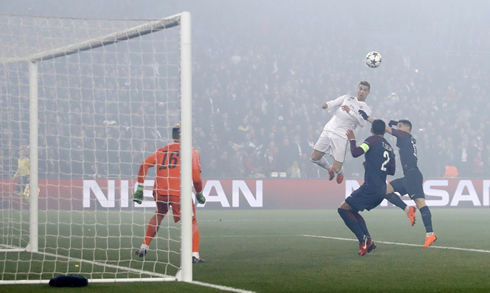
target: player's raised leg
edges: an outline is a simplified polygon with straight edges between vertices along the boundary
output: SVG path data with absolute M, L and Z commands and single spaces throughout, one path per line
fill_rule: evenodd
M 415 225 L 416 217 L 416 211 L 415 207 L 407 206 L 395 192 L 395 191 L 403 195 L 408 193 L 404 186 L 403 182 L 406 178 L 399 178 L 394 180 L 387 184 L 387 193 L 385 197 L 389 202 L 403 210 L 407 215 L 410 221 L 411 226 Z
M 407 215 L 410 221 L 411 226 L 414 226 L 416 219 L 416 211 L 415 207 L 411 206 L 409 206 L 403 202 L 403 201 L 399 196 L 394 193 L 390 193 L 385 196 L 385 197 L 389 202 L 403 210 Z
M 334 176 L 335 175 L 331 165 L 330 164 L 324 157 L 325 153 L 318 150 L 314 149 L 310 157 L 311 162 L 315 163 L 316 164 L 322 168 L 328 170 L 329 174 L 329 180 L 333 180 Z

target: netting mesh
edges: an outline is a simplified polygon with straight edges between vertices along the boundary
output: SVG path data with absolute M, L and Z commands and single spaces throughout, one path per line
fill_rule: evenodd
M 1 100 L 0 109 L 2 165 L 0 184 L 1 197 L 0 214 L 2 237 L 0 244 L 0 280 L 32 280 L 49 278 L 58 273 L 84 272 L 91 278 L 118 278 L 175 275 L 179 265 L 180 236 L 178 226 L 165 220 L 148 256 L 143 261 L 134 257 L 134 249 L 141 244 L 149 217 L 153 213 L 154 203 L 149 199 L 142 208 L 133 206 L 131 196 L 138 168 L 143 159 L 171 140 L 171 127 L 180 120 L 179 29 L 175 28 L 152 33 L 153 22 L 143 21 L 42 18 L 10 16 L 0 16 L 0 90 Z M 39 130 L 38 144 L 39 168 L 39 255 L 23 252 L 29 241 L 29 193 L 24 190 L 30 176 L 21 174 L 12 179 L 19 167 L 19 160 L 29 155 L 29 76 L 27 60 L 42 56 L 58 57 L 38 62 Z M 93 49 L 71 54 L 79 44 Z M 151 30 L 140 36 L 142 27 Z M 110 39 L 122 41 L 109 45 Z

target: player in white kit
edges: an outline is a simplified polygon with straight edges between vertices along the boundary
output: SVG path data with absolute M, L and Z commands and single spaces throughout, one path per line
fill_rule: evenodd
M 325 126 L 315 146 L 310 158 L 312 162 L 329 171 L 329 180 L 332 180 L 337 175 L 336 181 L 340 184 L 343 180 L 344 176 L 342 172 L 342 168 L 345 157 L 348 141 L 346 134 L 348 129 L 355 130 L 358 125 L 364 127 L 367 123 L 357 111 L 362 110 L 370 116 L 371 110 L 365 101 L 370 92 L 370 84 L 366 81 L 362 81 L 358 84 L 357 91 L 357 97 L 346 95 L 341 96 L 334 100 L 326 102 L 322 105 L 323 109 L 338 107 L 333 116 Z M 324 158 L 324 154 L 329 154 L 333 159 L 333 165 L 330 165 L 328 161 Z

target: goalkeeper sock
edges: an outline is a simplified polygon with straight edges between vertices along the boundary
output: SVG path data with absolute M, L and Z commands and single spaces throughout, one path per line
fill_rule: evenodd
M 199 251 L 200 237 L 200 233 L 197 225 L 197 221 L 192 224 L 193 235 L 192 242 L 192 248 L 193 256 L 195 256 L 194 253 L 198 253 L 197 254 L 196 258 L 199 258 Z
M 331 166 L 327 160 L 323 157 L 319 160 L 314 160 L 310 159 L 311 161 L 312 162 L 323 168 L 327 170 L 330 170 Z
M 160 224 L 164 217 L 164 215 L 160 214 L 156 211 L 155 213 L 150 220 L 147 227 L 145 239 L 144 237 L 144 244 L 149 245 L 154 237 L 158 231 L 160 226 Z
M 355 216 L 358 223 L 364 235 L 371 237 L 367 228 L 367 227 L 366 223 L 363 217 L 357 212 L 353 212 L 354 217 Z
M 341 217 L 348 228 L 355 234 L 359 241 L 361 244 L 364 240 L 364 234 L 358 223 L 355 215 L 350 211 L 344 209 L 338 208 L 338 212 Z
M 419 209 L 422 218 L 426 231 L 426 233 L 430 233 L 433 232 L 431 217 L 431 213 L 428 207 L 429 206 L 425 206 Z
M 385 195 L 385 197 L 389 202 L 405 211 L 406 211 L 407 206 L 401 199 L 401 198 L 394 193 L 390 193 L 390 194 Z

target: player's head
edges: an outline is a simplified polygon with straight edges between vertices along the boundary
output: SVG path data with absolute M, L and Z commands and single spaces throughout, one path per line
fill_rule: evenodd
M 180 123 L 178 123 L 174 125 L 172 129 L 172 139 L 176 140 L 180 140 Z
M 370 83 L 367 81 L 360 81 L 359 85 L 358 83 L 357 94 L 357 99 L 360 101 L 365 101 L 370 92 Z
M 373 121 L 372 126 L 372 133 L 375 135 L 384 135 L 385 131 L 386 125 L 384 121 L 379 119 L 377 119 Z
M 398 129 L 407 132 L 411 132 L 412 126 L 411 122 L 409 120 L 403 119 L 398 121 L 397 126 Z

